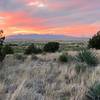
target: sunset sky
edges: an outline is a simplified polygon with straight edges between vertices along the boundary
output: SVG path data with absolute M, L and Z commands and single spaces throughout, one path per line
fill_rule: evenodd
M 5 35 L 22 34 L 45 34 L 60 34 L 76 36 L 90 36 L 97 32 L 99 29 L 100 31 L 100 0 L 0 0 L 0 29 L 3 29 L 5 33 Z

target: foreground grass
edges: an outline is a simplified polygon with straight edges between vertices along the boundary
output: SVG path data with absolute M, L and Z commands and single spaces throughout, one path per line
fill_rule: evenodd
M 83 62 L 81 63 L 78 62 L 78 66 L 76 62 L 77 61 L 71 60 L 73 61 L 68 61 L 65 63 L 60 63 L 58 59 L 61 54 L 62 53 L 48 53 L 46 54 L 32 55 L 26 56 L 22 54 L 23 55 L 7 55 L 2 65 L 2 69 L 0 71 L 0 99 L 3 100 L 83 100 L 84 96 L 85 98 L 85 93 L 88 92 L 88 87 L 90 87 L 97 81 L 99 81 L 100 71 L 99 65 L 95 66 L 96 67 L 91 67 Z M 71 52 L 73 53 L 67 53 L 72 56 L 78 54 L 75 52 Z

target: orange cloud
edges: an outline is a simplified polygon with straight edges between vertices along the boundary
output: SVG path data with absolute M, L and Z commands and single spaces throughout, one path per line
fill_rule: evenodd
M 33 32 L 36 32 L 37 30 L 37 32 L 47 27 L 42 26 L 38 25 L 44 21 L 44 19 L 42 18 L 34 18 L 28 17 L 26 13 L 20 12 L 15 13 L 7 12 L 5 13 L 0 13 L 0 28 L 5 30 L 6 34 L 6 35 L 10 35 L 14 33 L 20 32 L 24 32 L 24 30 L 28 32 L 26 33 L 28 33 L 33 30 Z
M 94 25 L 80 25 L 82 24 L 78 25 L 68 26 L 64 27 L 54 28 L 46 30 L 47 33 L 51 32 L 52 33 L 57 34 L 61 34 L 61 33 L 65 35 L 79 36 L 90 36 L 96 33 L 100 28 L 100 26 L 98 24 Z
M 45 33 L 54 34 L 62 34 L 66 35 L 81 36 L 79 35 L 84 36 L 90 36 L 97 32 L 100 28 L 99 22 L 98 24 L 80 24 L 72 25 L 68 25 L 57 27 L 58 26 L 52 27 L 51 27 L 48 25 L 44 25 L 43 23 L 49 20 L 50 21 L 52 21 L 52 18 L 48 19 L 50 18 L 46 19 L 37 17 L 29 17 L 26 13 L 22 12 L 4 12 L 6 13 L 1 12 L 0 15 L 0 28 L 3 29 L 4 29 L 6 35 L 19 34 L 19 33 L 24 34 L 29 34 L 27 33 L 32 34 L 32 33 L 43 34 L 47 34 Z

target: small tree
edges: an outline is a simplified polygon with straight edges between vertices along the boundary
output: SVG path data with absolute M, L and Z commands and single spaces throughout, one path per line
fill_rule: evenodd
M 3 32 L 4 34 L 3 30 L 0 30 L 0 45 L 2 46 L 4 42 L 5 38 L 5 36 L 3 36 Z
M 98 31 L 97 34 L 94 35 L 89 41 L 88 47 L 91 48 L 100 49 L 100 31 Z
M 44 50 L 46 52 L 56 52 L 59 48 L 59 43 L 57 42 L 48 42 L 44 47 L 43 51 Z
M 3 52 L 3 45 L 5 38 L 5 36 L 3 36 L 3 30 L 0 30 L 0 62 L 2 62 L 5 57 L 6 54 Z

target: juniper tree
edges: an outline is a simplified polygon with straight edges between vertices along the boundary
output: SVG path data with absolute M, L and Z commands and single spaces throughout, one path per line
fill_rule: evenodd
M 0 30 L 0 62 L 2 62 L 5 56 L 5 54 L 2 49 L 3 48 L 3 44 L 5 39 L 5 36 L 2 35 L 4 34 L 3 30 Z

